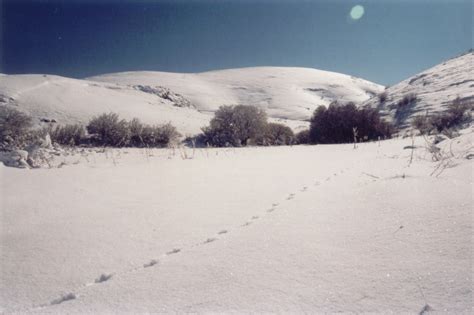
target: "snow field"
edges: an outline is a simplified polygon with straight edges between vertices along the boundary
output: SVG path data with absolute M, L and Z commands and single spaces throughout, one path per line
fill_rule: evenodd
M 437 177 L 430 175 L 438 164 L 431 161 L 422 138 L 415 138 L 414 162 L 409 165 L 411 139 L 400 139 L 362 144 L 355 150 L 349 145 L 339 145 L 226 149 L 197 149 L 192 159 L 182 159 L 180 153 L 169 150 L 112 150 L 107 153 L 91 153 L 90 161 L 57 169 L 23 170 L 2 167 L 1 274 L 0 305 L 5 313 L 24 312 L 55 313 L 148 312 L 419 312 L 426 304 L 439 312 L 468 313 L 472 308 L 472 163 L 464 157 L 472 140 L 472 132 L 468 132 L 449 146 L 459 156 L 454 167 L 447 168 Z

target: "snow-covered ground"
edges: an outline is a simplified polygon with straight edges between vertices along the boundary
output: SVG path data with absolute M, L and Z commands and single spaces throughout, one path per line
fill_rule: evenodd
M 131 119 L 136 117 L 149 124 L 160 124 L 170 122 L 184 135 L 192 135 L 201 132 L 201 127 L 206 126 L 219 106 L 241 104 L 258 106 L 266 110 L 270 121 L 284 123 L 297 131 L 308 126 L 308 121 L 317 105 L 326 105 L 335 100 L 362 102 L 383 90 L 382 86 L 360 79 L 337 73 L 305 68 L 258 67 L 256 68 L 234 69 L 193 74 L 186 74 L 155 72 L 133 72 L 105 75 L 81 80 L 49 75 L 30 74 L 26 75 L 0 75 L 0 106 L 13 106 L 32 115 L 38 124 L 42 119 L 55 120 L 58 124 L 75 123 L 86 124 L 93 116 L 107 112 L 115 112 L 125 119 Z
M 473 312 L 472 273 L 472 237 L 473 181 L 472 148 L 473 132 L 471 128 L 462 136 L 439 144 L 448 159 L 434 163 L 423 138 L 415 138 L 416 149 L 403 149 L 412 144 L 410 138 L 359 144 L 357 150 L 351 145 L 329 145 L 257 148 L 186 150 L 187 160 L 182 151 L 125 149 L 85 153 L 73 164 L 60 168 L 25 170 L 0 166 L 1 201 L 0 260 L 0 308 L 3 313 L 77 313 L 240 312 L 310 313 L 335 312 L 418 313 L 424 309 L 459 314 Z
M 413 94 L 417 96 L 417 101 L 409 105 L 404 114 L 399 121 L 395 121 L 400 127 L 405 128 L 409 127 L 413 116 L 431 114 L 446 110 L 448 105 L 455 99 L 459 98 L 466 101 L 474 102 L 474 55 L 471 51 L 460 56 L 449 59 L 444 62 L 400 82 L 386 89 L 387 99 L 384 103 L 380 104 L 378 97 L 367 100 L 364 104 L 378 108 L 387 120 L 393 121 L 397 111 L 396 103 L 402 99 L 405 95 Z

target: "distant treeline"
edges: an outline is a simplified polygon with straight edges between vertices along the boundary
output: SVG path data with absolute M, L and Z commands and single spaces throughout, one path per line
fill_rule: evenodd
M 215 113 L 208 126 L 203 128 L 201 134 L 185 139 L 193 145 L 218 147 L 255 145 L 260 146 L 307 144 L 329 144 L 367 141 L 390 138 L 395 130 L 393 125 L 383 120 L 375 108 L 359 108 L 353 103 L 340 104 L 336 100 L 327 107 L 320 105 L 311 116 L 309 129 L 294 134 L 291 128 L 283 124 L 268 122 L 266 112 L 256 106 L 246 105 L 221 106 Z M 153 148 L 166 147 L 178 143 L 181 136 L 172 124 L 153 125 L 144 124 L 136 118 L 129 121 L 122 119 L 115 113 L 106 113 L 92 118 L 86 126 L 75 124 L 60 125 L 51 123 L 39 129 L 33 129 L 33 121 L 30 116 L 12 107 L 0 106 L 0 149 L 23 148 L 48 134 L 53 143 L 69 146 L 87 145 L 91 146 L 132 147 L 148 147 Z M 415 116 L 412 125 L 422 133 L 439 132 L 471 121 L 472 102 L 465 102 L 458 98 L 451 103 L 446 111 L 432 116 Z M 405 107 L 405 103 L 414 103 L 417 99 L 414 94 L 402 100 L 400 107 Z M 383 94 L 379 101 L 385 101 Z

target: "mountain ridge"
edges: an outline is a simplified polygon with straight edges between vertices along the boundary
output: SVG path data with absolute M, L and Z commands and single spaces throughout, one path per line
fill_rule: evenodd
M 258 67 L 211 71 L 198 74 L 182 74 L 159 72 L 128 72 L 84 79 L 76 79 L 52 75 L 30 74 L 0 76 L 0 105 L 13 106 L 30 114 L 37 122 L 43 119 L 54 120 L 60 124 L 71 123 L 79 123 L 86 124 L 91 117 L 106 112 L 115 112 L 125 119 L 138 118 L 147 123 L 157 124 L 171 122 L 184 134 L 196 134 L 209 123 L 213 113 L 219 106 L 240 104 L 255 105 L 266 110 L 270 121 L 283 123 L 291 127 L 296 131 L 307 127 L 309 119 L 317 106 L 326 105 L 337 99 L 359 102 L 367 99 L 383 88 L 372 82 L 342 74 L 307 68 L 267 67 Z

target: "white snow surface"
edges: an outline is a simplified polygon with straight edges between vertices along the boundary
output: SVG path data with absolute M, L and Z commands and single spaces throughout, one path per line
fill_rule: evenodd
M 102 153 L 92 150 L 77 157 L 77 164 L 55 169 L 24 170 L 0 166 L 1 201 L 0 246 L 0 308 L 3 313 L 54 313 L 58 314 L 227 312 L 317 313 L 330 312 L 418 313 L 426 308 L 442 313 L 472 313 L 472 259 L 473 163 L 466 156 L 472 153 L 473 130 L 466 130 L 462 136 L 438 145 L 449 158 L 446 168 L 433 161 L 423 138 L 416 137 L 414 151 L 403 147 L 412 144 L 410 138 L 354 145 L 330 145 L 225 149 L 187 149 L 188 159 L 183 159 L 184 152 L 161 149 L 110 149 Z
M 199 73 L 136 72 L 113 73 L 88 78 L 90 80 L 131 85 L 142 84 L 153 86 L 164 86 L 186 97 L 200 110 L 213 112 L 221 105 L 243 104 L 259 106 L 266 110 L 270 117 L 295 120 L 308 120 L 316 108 L 321 105 L 327 105 L 336 99 L 344 102 L 349 101 L 360 103 L 383 90 L 382 86 L 362 79 L 338 73 L 308 68 L 286 67 L 251 67 L 245 68 L 222 70 Z
M 387 100 L 381 105 L 377 97 L 368 100 L 363 104 L 369 106 L 378 108 L 386 119 L 394 121 L 403 129 L 409 127 L 413 117 L 419 115 L 429 115 L 446 110 L 448 105 L 458 97 L 463 100 L 474 102 L 474 54 L 471 52 L 459 56 L 446 61 L 398 83 L 386 89 L 387 95 Z M 418 100 L 407 109 L 407 113 L 398 122 L 394 119 L 397 107 L 396 103 L 409 93 L 413 93 L 417 96 Z

